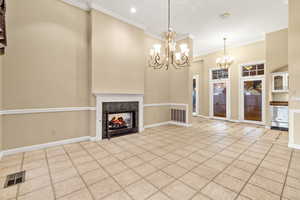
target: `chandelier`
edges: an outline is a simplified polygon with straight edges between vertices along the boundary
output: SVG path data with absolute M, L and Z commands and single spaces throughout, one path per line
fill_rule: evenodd
M 149 66 L 155 69 L 160 69 L 165 68 L 163 69 L 168 70 L 171 64 L 175 69 L 177 69 L 189 66 L 190 64 L 189 54 L 189 50 L 187 44 L 181 44 L 180 47 L 180 51 L 176 52 L 176 32 L 171 28 L 170 11 L 170 0 L 168 0 L 168 30 L 165 34 L 164 32 L 165 40 L 165 47 L 164 54 L 162 54 L 161 49 L 161 44 L 157 44 L 153 45 L 153 47 L 150 51 Z
M 227 55 L 226 48 L 226 40 L 228 39 L 224 38 L 224 56 L 217 59 L 216 61 L 217 67 L 224 69 L 228 69 L 233 62 L 234 62 L 234 58 L 230 56 Z

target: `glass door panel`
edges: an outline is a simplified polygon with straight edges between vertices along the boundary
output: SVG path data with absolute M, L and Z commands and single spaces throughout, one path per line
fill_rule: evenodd
M 283 90 L 284 88 L 284 76 L 282 75 L 276 75 L 278 76 L 274 76 L 274 90 Z
M 193 78 L 193 86 L 192 97 L 193 109 L 193 113 L 196 113 L 197 111 L 196 107 L 197 109 L 197 103 L 196 98 L 197 94 L 196 89 L 196 85 L 197 83 L 195 78 Z
M 262 80 L 251 80 L 247 81 L 244 81 L 244 120 L 257 121 L 262 121 Z
M 226 118 L 226 83 L 213 83 L 213 113 L 215 117 L 221 117 Z

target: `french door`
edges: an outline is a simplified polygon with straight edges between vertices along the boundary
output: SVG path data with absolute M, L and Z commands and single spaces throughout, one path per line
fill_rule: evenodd
M 265 120 L 265 85 L 264 78 L 256 78 L 252 77 L 254 78 L 247 78 L 241 79 L 240 90 L 240 103 L 241 101 L 240 108 L 240 117 L 242 121 L 255 123 L 260 124 L 264 124 Z
M 227 80 L 215 80 L 210 82 L 210 117 L 220 119 L 229 119 L 230 117 L 230 88 L 229 81 Z

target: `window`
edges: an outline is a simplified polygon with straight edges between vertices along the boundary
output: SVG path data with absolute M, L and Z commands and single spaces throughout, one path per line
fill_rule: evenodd
M 242 75 L 243 77 L 256 76 L 264 75 L 264 63 L 259 64 L 247 65 L 242 66 Z
M 214 69 L 216 70 L 212 70 L 212 75 L 211 79 L 213 80 L 224 79 L 228 79 L 228 69 Z

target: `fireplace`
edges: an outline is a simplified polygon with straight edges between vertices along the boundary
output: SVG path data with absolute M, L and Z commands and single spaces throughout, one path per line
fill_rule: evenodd
M 138 124 L 139 116 L 138 118 L 139 107 L 139 103 L 137 102 L 103 102 L 103 110 L 102 115 L 103 113 L 102 120 L 103 118 L 102 125 L 102 138 L 110 138 L 116 136 L 133 133 L 137 133 L 139 129 Z

